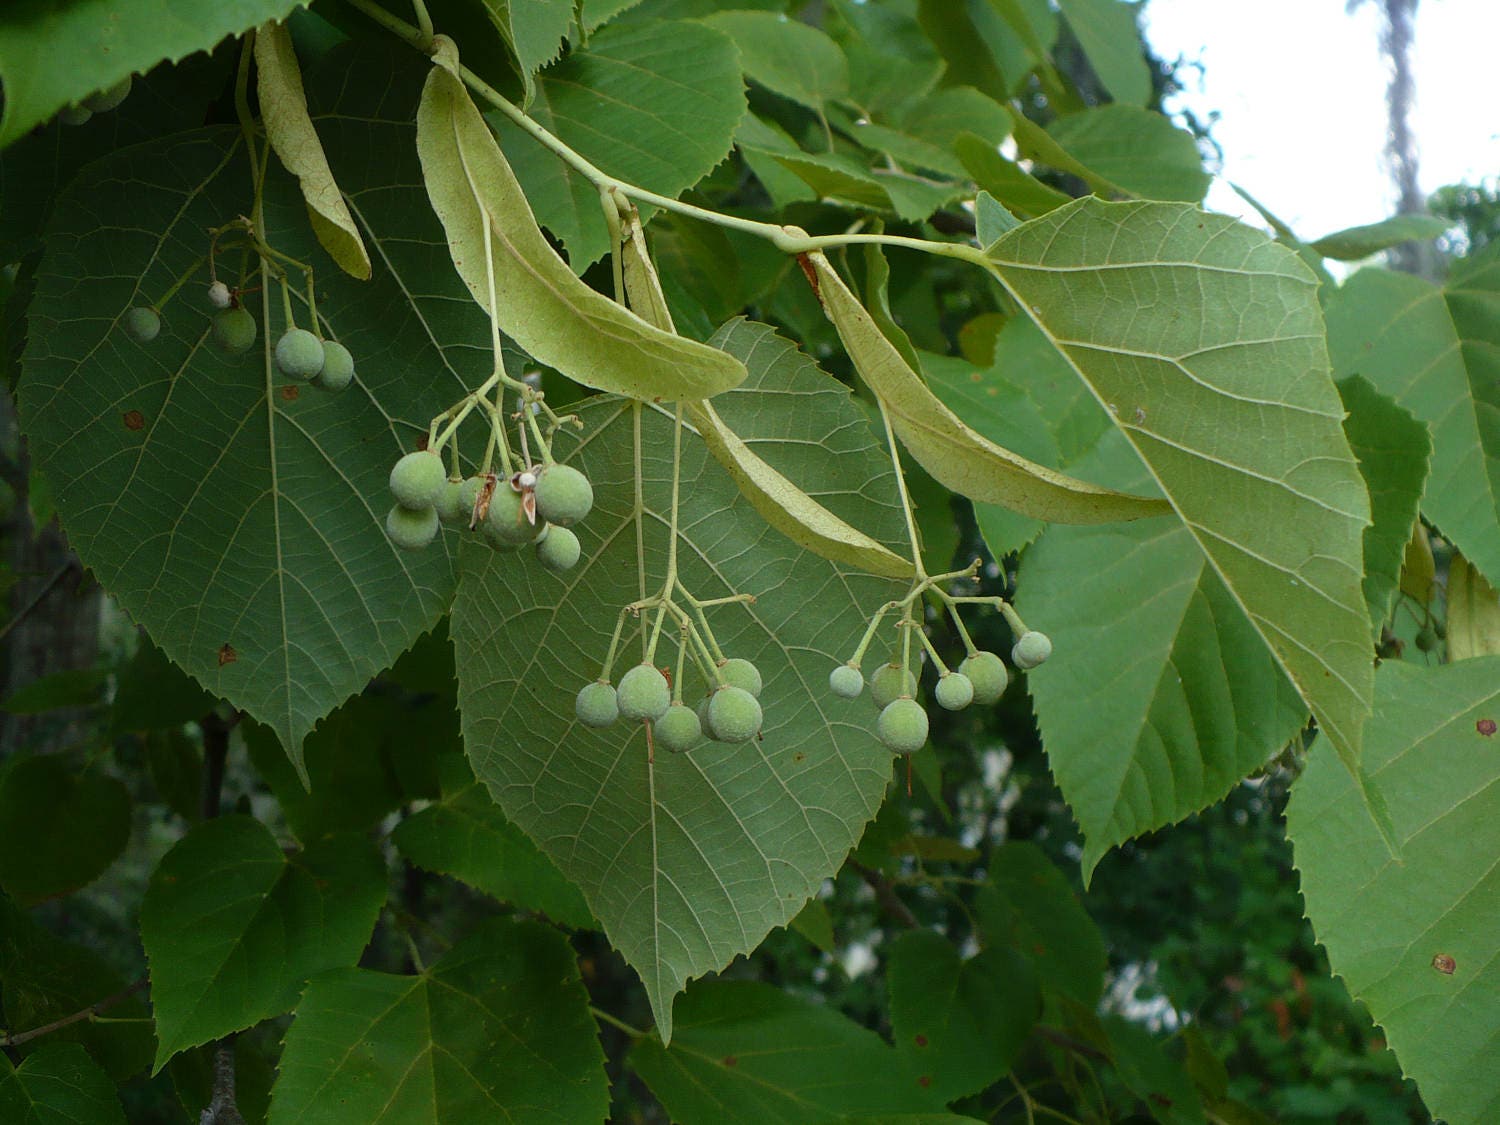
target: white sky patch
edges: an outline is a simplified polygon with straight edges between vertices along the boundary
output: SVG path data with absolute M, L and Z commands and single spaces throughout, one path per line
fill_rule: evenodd
M 1345 14 L 1345 0 L 1260 0 L 1252 5 L 1213 0 L 1149 0 L 1143 15 L 1148 38 L 1161 57 L 1202 61 L 1204 75 L 1181 72 L 1187 88 L 1167 108 L 1189 108 L 1202 119 L 1216 109 L 1222 116 L 1212 132 L 1225 151 L 1223 177 L 1240 184 L 1308 241 L 1345 227 L 1377 221 L 1393 213 L 1395 194 L 1384 161 L 1387 71 L 1380 50 L 1378 0 L 1370 0 L 1353 15 Z M 1495 42 L 1500 41 L 1500 4 L 1494 0 L 1423 0 L 1418 10 L 1414 56 L 1416 102 L 1413 124 L 1418 143 L 1420 184 L 1425 192 L 1461 180 L 1475 181 L 1500 174 L 1500 111 L 1488 91 Z M 1205 203 L 1211 209 L 1237 215 L 1260 227 L 1265 224 L 1224 182 L 1216 181 Z

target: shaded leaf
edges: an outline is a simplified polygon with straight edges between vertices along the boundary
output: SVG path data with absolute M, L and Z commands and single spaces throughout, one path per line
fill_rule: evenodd
M 23 715 L 39 714 L 58 709 L 88 707 L 101 702 L 101 697 L 108 675 L 106 669 L 82 668 L 55 672 L 25 684 L 13 691 L 0 702 L 0 709 L 10 714 Z
M 1092 198 L 1077 201 L 1006 235 L 986 253 L 997 277 L 1075 367 L 1146 464 L 1236 602 L 1269 645 L 1351 770 L 1355 769 L 1372 686 L 1368 617 L 1362 590 L 1363 531 L 1369 520 L 1369 499 L 1341 426 L 1343 408 L 1329 374 L 1316 281 L 1291 252 L 1249 228 L 1181 203 L 1105 203 Z M 1156 315 L 1141 312 L 1140 293 L 1150 290 Z
M 319 319 L 357 356 L 357 382 L 338 397 L 282 384 L 268 350 L 276 335 L 256 295 L 246 299 L 262 321 L 259 350 L 235 358 L 209 346 L 206 315 L 184 291 L 166 311 L 162 334 L 147 347 L 127 338 L 118 319 L 133 304 L 153 301 L 207 251 L 204 231 L 247 209 L 254 191 L 235 129 L 200 129 L 109 155 L 60 200 L 32 305 L 20 407 L 33 458 L 52 488 L 73 548 L 168 656 L 212 692 L 274 728 L 296 764 L 305 733 L 434 623 L 452 595 L 452 567 L 441 545 L 418 555 L 396 551 L 384 537 L 380 491 L 392 463 L 451 401 L 489 373 L 488 326 L 455 277 L 431 269 L 444 238 L 424 198 L 410 121 L 420 79 L 409 53 L 373 56 L 363 46 L 352 74 L 353 52 L 339 52 L 307 79 L 321 134 L 367 239 L 380 250 L 373 280 L 355 284 L 334 268 L 309 234 L 301 193 L 278 172 L 266 181 L 264 235 L 282 251 L 317 264 Z M 117 225 L 122 207 L 135 216 L 129 229 Z
M 1088 173 L 1091 182 L 1104 181 L 1130 195 L 1145 199 L 1199 202 L 1207 191 L 1211 178 L 1204 168 L 1193 136 L 1159 113 L 1124 105 L 1107 105 L 1058 118 L 1046 130 L 1053 142 Z M 1038 152 L 1038 158 L 1048 162 L 1048 152 Z
M 1001 154 L 995 146 L 972 134 L 964 133 L 956 139 L 954 147 L 967 173 L 980 186 L 1008 208 L 1028 217 L 1041 215 L 1072 200 L 1070 196 L 1044 183 Z M 990 243 L 982 242 L 986 249 Z
M 670 1048 L 652 1036 L 639 1042 L 629 1056 L 630 1064 L 680 1125 L 805 1125 L 845 1117 L 942 1109 L 942 1099 L 918 1078 L 907 1059 L 876 1035 L 833 1010 L 755 981 L 716 981 L 697 984 L 684 995 Z
M 726 36 L 696 22 L 629 20 L 592 34 L 585 49 L 576 49 L 537 76 L 535 96 L 527 110 L 529 116 L 602 170 L 627 182 L 675 198 L 723 161 L 747 107 L 736 51 Z M 498 130 L 507 156 L 538 221 L 564 243 L 571 268 L 580 274 L 609 250 L 609 237 L 597 189 L 499 113 L 488 118 Z
M 888 952 L 887 972 L 893 1040 L 909 1066 L 930 1079 L 930 1087 L 945 1103 L 983 1090 L 1004 1076 L 1011 1068 L 1041 1010 L 1041 995 L 1029 962 L 1012 949 L 990 948 L 965 961 L 948 939 L 932 931 L 920 930 L 901 935 Z
M 1344 426 L 1371 499 L 1372 523 L 1364 530 L 1364 593 L 1370 613 L 1373 639 L 1379 637 L 1382 624 L 1391 614 L 1412 524 L 1417 518 L 1433 445 L 1426 427 L 1364 379 L 1350 376 L 1337 384 L 1348 413 Z
M 267 20 L 283 18 L 296 6 L 295 0 L 226 0 L 205 11 L 197 0 L 96 0 L 91 4 L 57 6 L 43 0 L 6 4 L 0 12 L 0 76 L 6 95 L 0 122 L 0 149 L 11 143 L 64 107 L 94 92 L 114 86 L 134 72 L 144 72 L 164 60 L 174 62 L 194 52 L 210 49 L 225 37 L 243 32 Z
M 789 928 L 799 933 L 822 952 L 832 953 L 835 948 L 835 940 L 832 916 L 826 904 L 820 899 L 812 898 L 788 924 Z
M 699 442 L 687 439 L 682 451 L 679 576 L 700 599 L 753 593 L 756 603 L 710 609 L 714 632 L 725 651 L 755 661 L 765 678 L 763 739 L 746 748 L 707 743 L 689 754 L 648 757 L 642 726 L 624 722 L 602 732 L 579 726 L 567 691 L 597 676 L 621 604 L 636 596 L 635 478 L 637 473 L 630 405 L 606 399 L 580 405 L 584 426 L 576 453 L 557 449 L 595 482 L 595 510 L 578 529 L 586 561 L 562 580 L 481 549 L 466 557 L 453 619 L 466 753 L 504 812 L 577 884 L 614 945 L 642 977 L 664 1036 L 671 1035 L 671 1000 L 687 981 L 753 948 L 772 927 L 784 925 L 839 864 L 884 796 L 891 758 L 870 733 L 867 704 L 828 697 L 827 673 L 854 649 L 870 608 L 894 596 L 893 582 L 841 571 L 764 524 Z M 744 387 L 715 401 L 724 421 L 776 470 L 823 483 L 817 500 L 887 543 L 902 535 L 894 481 L 867 427 L 851 424 L 846 392 L 822 397 L 823 377 L 785 389 L 755 369 Z M 642 411 L 640 452 L 644 553 L 648 589 L 665 573 L 673 446 L 670 422 L 654 410 Z M 690 671 L 683 696 L 694 701 L 705 691 L 701 676 Z
M 131 826 L 131 800 L 124 783 L 91 767 L 79 773 L 56 753 L 13 760 L 0 776 L 0 839 L 27 842 L 24 848 L 13 846 L 0 848 L 0 888 L 25 906 L 67 893 L 87 885 L 104 872 L 127 845 Z
M 1414 522 L 1411 536 L 1406 544 L 1400 578 L 1400 591 L 1424 606 L 1431 605 L 1435 587 L 1435 564 L 1430 537 L 1420 519 Z
M 445 227 L 455 266 L 481 309 L 492 311 L 501 329 L 537 360 L 586 385 L 643 398 L 704 398 L 732 387 L 744 378 L 744 366 L 721 352 L 653 327 L 619 304 L 584 284 L 548 244 L 532 216 L 527 200 L 489 130 L 458 78 L 441 64 L 429 73 L 418 114 L 418 144 L 432 206 Z
M 300 72 L 289 31 L 283 23 L 263 23 L 256 33 L 254 49 L 257 71 L 256 93 L 267 137 L 286 170 L 297 178 L 307 205 L 309 222 L 323 247 L 344 271 L 364 281 L 373 273 L 370 258 L 338 186 L 309 115 Z
M 1430 240 L 1442 234 L 1450 225 L 1448 221 L 1434 216 L 1417 214 L 1402 214 L 1379 222 L 1345 229 L 1325 236 L 1311 243 L 1311 248 L 1323 257 L 1346 261 L 1357 261 L 1409 240 Z
M 116 732 L 167 729 L 200 719 L 214 708 L 217 701 L 147 638 L 142 637 L 135 656 L 117 673 L 115 693 L 110 708 L 110 728 Z
M 1123 0 L 1059 0 L 1058 6 L 1080 44 L 1090 65 L 1114 101 L 1134 106 L 1146 106 L 1152 95 L 1151 73 L 1142 50 L 1141 36 L 1137 27 L 1137 8 Z
M 1500 1115 L 1500 970 L 1495 959 L 1494 935 L 1500 927 L 1500 896 L 1494 876 L 1496 855 L 1500 853 L 1500 751 L 1494 734 L 1500 715 L 1500 658 L 1483 657 L 1429 669 L 1393 660 L 1381 664 L 1365 762 L 1381 788 L 1402 796 L 1390 806 L 1403 861 L 1391 860 L 1364 814 L 1350 780 L 1315 743 L 1287 806 L 1287 827 L 1312 928 L 1354 997 L 1366 1005 L 1433 1115 L 1455 1125 L 1483 1125 Z
M 1116 1073 L 1129 1089 L 1140 1098 L 1154 1118 L 1165 1125 L 1204 1125 L 1206 1119 L 1201 1098 L 1186 1070 L 1167 1054 L 1164 1046 L 1146 1026 L 1117 1015 L 1103 1017 L 1102 1023 L 1108 1037 L 1109 1049 Z
M 731 11 L 705 16 L 701 22 L 727 35 L 738 49 L 744 74 L 767 89 L 819 113 L 827 103 L 843 98 L 848 92 L 848 65 L 837 44 L 819 29 L 775 12 Z
M 248 816 L 232 815 L 198 824 L 166 854 L 153 874 L 141 910 L 141 937 L 150 963 L 151 993 L 159 1040 L 155 1070 L 180 1050 L 216 1039 L 292 1008 L 304 981 L 322 971 L 354 963 L 365 946 L 386 895 L 385 867 L 370 843 L 353 836 L 331 837 L 287 858 L 264 825 Z
M 587 995 L 565 937 L 542 924 L 495 919 L 482 924 L 419 976 L 399 976 L 351 968 L 323 974 L 308 985 L 286 1038 L 268 1119 L 272 1125 L 313 1120 L 357 1121 L 377 1125 L 462 1125 L 485 1120 L 572 1125 L 605 1120 L 609 1105 L 608 1082 Z
M 11 1125 L 112 1125 L 116 1122 L 125 1125 L 125 1118 L 109 1076 L 94 1063 L 78 1045 L 52 1043 L 28 1056 L 19 1068 L 13 1068 L 9 1059 L 0 1054 L 0 1119 Z
M 953 177 L 964 177 L 964 165 L 952 148 L 959 135 L 974 134 L 982 138 L 981 143 L 997 146 L 1011 133 L 1011 114 L 1002 105 L 973 88 L 960 86 L 945 88 L 902 107 L 893 114 L 889 123 L 877 123 L 861 117 L 854 122 L 850 134 L 863 145 L 914 167 Z
M 1460 553 L 1455 553 L 1449 564 L 1446 605 L 1447 657 L 1449 661 L 1459 661 L 1479 656 L 1500 654 L 1500 598 L 1491 584 Z
M 937 182 L 909 174 L 869 168 L 854 158 L 840 153 L 828 154 L 769 151 L 771 158 L 811 187 L 819 198 L 843 205 L 895 214 L 908 221 L 920 221 L 964 193 L 960 185 Z M 742 135 L 739 142 L 742 149 L 755 150 Z
M 979 502 L 999 503 L 1037 518 L 1065 522 L 1101 522 L 1132 519 L 1161 514 L 1168 509 L 1160 500 L 1130 495 L 1080 481 L 1030 461 L 999 446 L 972 430 L 933 394 L 881 332 L 826 259 L 817 253 L 808 256 L 817 271 L 819 297 L 860 376 L 888 407 L 895 432 L 917 460 L 943 484 Z

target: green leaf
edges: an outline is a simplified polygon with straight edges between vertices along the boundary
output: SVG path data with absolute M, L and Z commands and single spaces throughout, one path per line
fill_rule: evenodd
M 1064 875 L 1035 844 L 1013 841 L 995 850 L 988 865 L 988 881 L 976 897 L 976 912 L 986 946 L 1011 947 L 1030 962 L 1044 991 L 1072 999 L 1092 1010 L 1102 993 L 1106 955 L 1103 937 L 1078 900 Z
M 1152 95 L 1151 75 L 1143 53 L 1135 5 L 1118 0 L 1058 0 L 1060 8 L 1095 73 L 1115 102 L 1136 106 L 1146 106 Z
M 965 167 L 952 148 L 959 135 L 974 134 L 982 138 L 982 143 L 997 147 L 1011 132 L 1011 114 L 996 101 L 970 87 L 948 87 L 904 106 L 894 113 L 889 124 L 879 124 L 860 117 L 852 126 L 851 135 L 865 147 L 888 154 L 897 160 L 921 169 L 958 178 L 965 176 Z
M 832 953 L 836 947 L 832 916 L 827 905 L 822 900 L 815 898 L 808 901 L 799 913 L 789 921 L 788 927 L 803 936 L 818 949 L 827 953 Z
M 719 416 L 711 403 L 693 406 L 690 414 L 703 440 L 762 518 L 797 544 L 837 563 L 882 577 L 905 578 L 914 574 L 912 563 L 829 511 L 768 463 Z M 844 409 L 852 420 L 857 416 L 844 389 L 823 377 L 814 363 L 770 327 L 738 318 L 723 327 L 710 342 L 733 354 L 753 357 L 759 382 L 785 388 L 788 394 L 835 396 L 826 403 L 809 407 L 813 413 Z M 801 405 L 789 405 L 789 412 L 801 411 Z
M 1203 199 L 1212 178 L 1202 167 L 1202 160 L 1192 135 L 1176 126 L 1162 114 L 1125 105 L 1106 105 L 1058 118 L 1046 129 L 1054 144 L 1099 180 L 1138 198 L 1195 202 Z M 1048 153 L 1038 153 L 1039 159 L 1048 160 Z
M 1099 528 L 1052 527 L 1023 557 L 1018 608 L 1032 626 L 1044 630 L 1054 641 L 1053 657 L 1026 675 L 1050 768 L 1084 836 L 1081 864 L 1086 882 L 1102 856 L 1114 845 L 1179 820 L 1219 800 L 1245 775 L 1260 767 L 1306 724 L 1306 709 L 1265 645 L 1184 524 L 1152 521 Z M 1095 459 L 1132 482 L 1142 471 L 1116 435 Z M 1120 590 L 1149 590 L 1149 597 L 1121 598 Z
M 823 200 L 856 208 L 892 213 L 908 221 L 920 221 L 964 193 L 959 185 L 932 181 L 915 175 L 870 168 L 852 157 L 840 153 L 824 154 L 763 150 L 778 164 L 808 184 Z M 742 136 L 740 142 L 742 150 L 756 151 Z
M 118 673 L 109 718 L 111 730 L 117 733 L 173 728 L 204 717 L 214 708 L 216 701 L 146 637 L 142 637 L 136 655 Z
M 320 972 L 354 963 L 364 948 L 386 895 L 385 866 L 370 843 L 355 836 L 329 837 L 288 858 L 261 822 L 236 814 L 198 824 L 165 855 L 154 873 L 141 908 L 141 936 L 149 961 L 158 1039 L 156 1071 L 178 1051 L 221 1037 L 292 1008 L 304 981 Z
M 976 239 L 982 247 L 987 247 L 1000 237 L 1020 224 L 1020 220 L 986 191 L 980 190 L 975 201 L 976 227 Z
M 1225 585 L 1267 642 L 1351 770 L 1356 764 L 1372 686 L 1368 617 L 1362 590 L 1363 529 L 1369 522 L 1369 499 L 1341 426 L 1343 407 L 1330 377 L 1315 279 L 1290 251 L 1250 228 L 1184 204 L 1106 203 L 1090 197 L 1019 227 L 986 252 L 996 276 L 1066 356 L 1140 455 Z M 1139 294 L 1153 292 L 1152 311 L 1141 311 Z
M 1378 639 L 1382 624 L 1392 612 L 1406 549 L 1427 478 L 1433 443 L 1426 427 L 1364 379 L 1354 375 L 1338 382 L 1339 392 L 1349 413 L 1343 425 L 1364 477 L 1371 501 L 1372 523 L 1364 531 L 1364 572 L 1363 587 L 1372 622 L 1372 638 Z
M 23 1032 L 46 1026 L 127 990 L 127 981 L 98 954 L 41 927 L 8 898 L 0 894 L 0 1004 L 9 1032 Z M 81 1044 L 113 1080 L 122 1082 L 150 1065 L 155 1041 L 145 1001 L 136 996 L 127 996 L 109 1009 L 109 1015 L 123 1020 L 117 1023 L 81 1021 L 62 1026 L 13 1049 L 24 1056 L 62 1041 Z
M 58 753 L 13 760 L 0 776 L 0 839 L 26 842 L 24 848 L 13 846 L 0 849 L 0 888 L 25 906 L 65 894 L 87 885 L 104 872 L 128 844 L 131 825 L 131 800 L 124 783 L 93 768 L 77 773 Z
M 1294 788 L 1285 815 L 1309 917 L 1336 973 L 1345 979 L 1353 996 L 1365 1004 L 1434 1116 L 1455 1125 L 1483 1125 L 1500 1115 L 1500 973 L 1493 939 L 1500 922 L 1500 897 L 1494 878 L 1495 855 L 1500 854 L 1500 755 L 1493 732 L 1500 717 L 1500 658 L 1486 657 L 1428 669 L 1392 660 L 1381 665 L 1365 763 L 1383 790 L 1402 795 L 1391 807 L 1402 861 L 1391 860 L 1362 811 L 1353 785 L 1316 743 Z
M 0 148 L 7 146 L 66 106 L 98 90 L 110 88 L 135 72 L 145 72 L 162 60 L 175 61 L 195 52 L 210 49 L 225 37 L 243 32 L 268 20 L 284 18 L 297 4 L 288 0 L 226 0 L 205 11 L 197 0 L 95 0 L 91 3 L 58 6 L 47 0 L 22 0 L 0 9 L 0 78 L 6 94 L 0 125 Z
M 409 861 L 430 871 L 449 874 L 487 894 L 526 910 L 538 911 L 559 924 L 584 929 L 597 927 L 579 889 L 565 878 L 550 859 L 504 815 L 461 758 L 444 763 L 447 772 L 442 799 L 404 819 L 392 833 L 392 840 Z
M 702 23 L 726 34 L 738 49 L 744 74 L 756 83 L 815 112 L 822 112 L 828 103 L 845 98 L 849 89 L 848 65 L 836 42 L 818 29 L 778 13 L 749 11 L 720 12 L 703 18 Z
M 22 685 L 0 701 L 0 709 L 10 714 L 25 715 L 39 714 L 58 709 L 91 707 L 99 702 L 108 674 L 105 669 L 85 668 L 59 671 Z
M 637 21 L 633 19 L 591 35 L 586 49 L 576 50 L 539 74 L 528 115 L 606 173 L 661 194 L 675 197 L 695 184 L 725 158 L 747 106 L 735 47 L 724 35 L 695 22 Z M 564 243 L 572 269 L 579 274 L 609 251 L 609 238 L 597 189 L 498 112 L 488 115 L 538 221 Z
M 970 133 L 963 133 L 955 140 L 954 149 L 969 175 L 983 189 L 1008 208 L 1026 216 L 1041 215 L 1071 201 L 1071 197 L 1044 183 L 1001 154 L 994 145 Z M 982 242 L 986 249 L 990 243 Z
M 697 984 L 682 999 L 676 1032 L 669 1048 L 653 1037 L 640 1041 L 629 1056 L 630 1064 L 680 1125 L 807 1125 L 860 1115 L 941 1110 L 943 1101 L 923 1083 L 906 1058 L 875 1034 L 828 1007 L 812 1003 L 765 984 L 746 981 L 717 981 Z
M 1145 1026 L 1117 1015 L 1103 1016 L 1102 1024 L 1108 1036 L 1109 1048 L 1118 1078 L 1143 1101 L 1153 1117 L 1167 1125 L 1203 1125 L 1206 1121 L 1202 1100 L 1185 1069 L 1168 1055 L 1163 1045 Z
M 418 145 L 430 200 L 444 226 L 456 268 L 480 308 L 493 312 L 499 327 L 533 357 L 585 385 L 645 399 L 705 398 L 736 385 L 744 376 L 743 365 L 719 351 L 658 329 L 581 281 L 551 247 L 536 224 L 524 194 L 461 81 L 445 67 L 455 65 L 451 57 L 430 71 L 418 112 Z
M 482 924 L 419 976 L 398 976 L 351 968 L 323 974 L 308 985 L 286 1038 L 269 1115 L 270 1125 L 309 1121 L 356 1121 L 373 1125 L 457 1125 L 500 1120 L 580 1125 L 604 1121 L 609 1107 L 608 1081 L 586 992 L 565 936 L 541 924 L 495 919 Z
M 882 114 L 931 91 L 946 67 L 913 15 L 886 5 L 859 3 L 854 0 L 838 0 L 837 11 L 847 25 L 838 40 L 849 67 L 849 101 L 869 113 Z
M 642 977 L 664 1036 L 671 1035 L 671 1000 L 690 978 L 721 967 L 792 917 L 839 864 L 881 802 L 890 773 L 890 755 L 872 736 L 867 704 L 828 696 L 827 673 L 852 652 L 872 608 L 895 596 L 895 583 L 844 571 L 789 541 L 762 521 L 698 441 L 686 439 L 682 459 L 679 578 L 700 599 L 753 593 L 756 602 L 709 609 L 717 639 L 728 652 L 756 661 L 765 678 L 763 737 L 752 750 L 713 744 L 649 763 L 641 725 L 623 723 L 602 732 L 577 725 L 568 692 L 598 675 L 620 606 L 637 596 L 631 406 L 607 399 L 582 403 L 583 434 L 571 459 L 595 483 L 595 509 L 579 530 L 586 562 L 562 581 L 482 549 L 466 556 L 453 618 L 466 751 L 501 808 L 578 885 L 613 944 Z M 772 381 L 764 335 L 745 331 L 732 338 L 763 346 L 742 355 L 753 371 L 746 385 L 715 400 L 721 416 L 762 458 L 786 476 L 821 481 L 820 504 L 884 542 L 899 541 L 902 524 L 890 467 L 867 427 L 852 417 L 846 394 L 812 395 L 828 382 L 810 372 L 790 388 Z M 649 408 L 641 419 L 643 530 L 648 589 L 664 575 L 672 473 L 670 422 Z M 684 698 L 697 700 L 705 686 L 690 672 Z M 818 614 L 806 613 L 810 591 L 818 591 Z
M 1012 949 L 991 948 L 963 961 L 951 941 L 932 931 L 919 930 L 902 935 L 889 950 L 887 970 L 893 1040 L 911 1068 L 928 1077 L 931 1089 L 945 1102 L 982 1091 L 1005 1075 L 1020 1052 L 1041 1010 L 1041 995 L 1030 963 Z
M 274 170 L 266 185 L 264 234 L 278 249 L 317 264 L 319 319 L 357 357 L 357 383 L 338 397 L 282 384 L 269 356 L 279 315 L 266 325 L 260 294 L 245 298 L 262 322 L 257 351 L 230 358 L 208 344 L 200 276 L 165 311 L 163 333 L 149 345 L 137 345 L 119 328 L 119 317 L 133 304 L 154 301 L 207 252 L 206 230 L 248 209 L 254 192 L 235 129 L 205 129 L 122 150 L 102 160 L 60 200 L 31 309 L 20 409 L 33 457 L 53 489 L 71 544 L 126 611 L 172 659 L 210 691 L 272 727 L 299 766 L 301 741 L 314 723 L 394 659 L 447 608 L 453 569 L 442 547 L 411 555 L 390 546 L 381 525 L 388 468 L 437 414 L 489 372 L 488 325 L 454 276 L 431 268 L 444 239 L 424 196 L 410 122 L 421 74 L 405 53 L 385 56 L 341 51 L 308 79 L 320 131 L 368 241 L 377 251 L 374 278 L 357 284 L 339 272 L 310 236 L 300 192 Z
M 1376 223 L 1347 228 L 1327 235 L 1311 243 L 1311 248 L 1323 257 L 1346 261 L 1357 261 L 1409 240 L 1430 240 L 1444 233 L 1450 225 L 1448 221 L 1434 216 L 1418 214 L 1402 214 Z
M 765 119 L 753 113 L 747 113 L 738 126 L 735 141 L 741 156 L 770 196 L 773 206 L 779 209 L 794 203 L 818 198 L 818 192 L 802 175 L 782 165 L 778 157 L 800 155 L 801 150 L 777 123 Z
M 821 252 L 807 256 L 816 270 L 819 298 L 862 379 L 886 405 L 895 431 L 909 451 L 940 483 L 978 502 L 999 503 L 1033 517 L 1064 522 L 1102 522 L 1135 519 L 1164 513 L 1168 508 L 1158 499 L 1130 495 L 1079 481 L 1018 456 L 972 430 L 932 393 L 882 333 Z
M 290 33 L 284 24 L 266 23 L 257 30 L 254 45 L 257 78 L 256 93 L 267 137 L 285 169 L 298 179 L 307 207 L 309 220 L 320 243 L 342 270 L 359 280 L 369 280 L 372 270 L 370 258 L 332 172 L 308 112 L 301 75 Z
M 9 1059 L 0 1054 L 0 1119 L 11 1125 L 112 1125 L 116 1122 L 125 1125 L 126 1120 L 109 1076 L 95 1064 L 79 1045 L 52 1043 L 30 1055 L 19 1068 L 13 1068 Z
M 1446 605 L 1447 657 L 1450 663 L 1479 656 L 1500 654 L 1500 600 L 1491 584 L 1460 554 L 1455 553 L 1449 564 Z
M 530 103 L 535 91 L 534 72 L 558 57 L 574 16 L 575 0 L 483 0 L 486 10 L 515 58 L 524 83 L 526 102 Z
M 1423 511 L 1481 572 L 1500 582 L 1500 433 L 1493 420 L 1500 403 L 1500 369 L 1494 358 L 1494 345 L 1500 341 L 1500 245 L 1454 266 L 1445 290 L 1411 275 L 1376 269 L 1360 270 L 1332 295 L 1327 310 L 1329 344 L 1336 376 L 1361 375 L 1431 428 L 1433 446 L 1431 477 L 1422 504 Z

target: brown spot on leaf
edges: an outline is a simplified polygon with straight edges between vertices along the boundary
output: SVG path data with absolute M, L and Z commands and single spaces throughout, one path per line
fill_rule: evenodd
M 280 394 L 284 401 L 294 401 L 298 399 L 300 395 L 300 388 L 295 385 L 286 385 L 281 388 Z
M 1432 967 L 1439 972 L 1445 975 L 1453 975 L 1456 970 L 1456 962 L 1454 958 L 1446 954 L 1436 954 L 1432 960 Z
M 918 1034 L 914 1036 L 914 1041 L 917 1047 L 923 1047 L 927 1046 L 929 1041 L 925 1035 Z
M 931 1075 L 923 1075 L 918 1077 L 918 1084 L 923 1087 L 926 1088 L 931 1086 L 932 1080 Z
M 238 658 L 237 652 L 232 645 L 225 643 L 218 651 L 217 655 L 218 665 L 221 667 L 236 662 Z
M 1488 737 L 1495 735 L 1497 728 L 1497 724 L 1495 720 L 1490 718 L 1483 718 L 1476 722 L 1476 731 L 1483 736 Z
M 806 754 L 801 751 L 794 752 L 793 761 L 800 763 L 806 759 Z
M 128 410 L 122 416 L 123 424 L 128 430 L 135 431 L 140 431 L 144 426 L 144 418 L 142 413 L 138 410 Z
M 732 1068 L 732 1067 L 736 1066 L 738 1061 L 736 1057 L 732 1055 L 727 1055 L 722 1060 L 722 1065 Z
M 1174 1100 L 1165 1095 L 1158 1092 L 1154 1092 L 1148 1095 L 1150 1101 L 1157 1105 L 1168 1108 L 1174 1105 Z

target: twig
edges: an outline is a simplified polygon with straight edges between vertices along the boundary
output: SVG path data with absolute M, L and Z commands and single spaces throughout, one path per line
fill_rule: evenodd
M 851 857 L 847 862 L 848 866 L 859 874 L 875 893 L 877 900 L 884 910 L 903 925 L 910 928 L 920 928 L 920 923 L 912 912 L 898 897 L 891 882 L 880 872 Z
M 76 1023 L 91 1019 L 143 989 L 147 983 L 147 978 L 141 978 L 122 990 L 83 1009 L 38 1027 L 21 1032 L 0 1035 L 0 1047 L 18 1046 L 27 1042 Z
M 214 1046 L 213 1069 L 213 1093 L 209 1104 L 200 1114 L 199 1125 L 245 1125 L 244 1118 L 237 1109 L 236 1098 L 234 1044 L 235 1036 L 231 1034 L 219 1040 Z
M 36 609 L 66 575 L 78 569 L 77 561 L 71 558 L 59 567 L 25 606 L 0 627 L 0 639 L 4 638 L 15 627 Z
M 1098 1061 L 1109 1061 L 1109 1056 L 1097 1048 L 1064 1033 L 1039 1024 L 1035 1029 L 1037 1034 L 1056 1045 L 1079 1055 Z
M 202 816 L 206 821 L 220 815 L 222 790 L 231 730 L 238 720 L 238 714 L 228 720 L 216 712 L 210 712 L 201 720 L 204 754 L 204 774 L 201 807 Z M 213 1044 L 213 1084 L 210 1102 L 200 1114 L 199 1125 L 244 1125 L 244 1119 L 236 1105 L 234 1034 L 229 1034 Z

